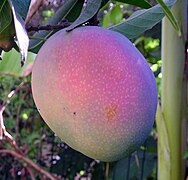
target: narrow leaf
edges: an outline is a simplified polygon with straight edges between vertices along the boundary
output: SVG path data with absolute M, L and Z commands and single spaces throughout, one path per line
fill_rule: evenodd
M 151 7 L 152 7 L 150 3 L 145 0 L 117 0 L 115 1 L 121 2 L 132 5 L 136 5 L 135 6 L 147 9 Z
M 116 31 L 121 33 L 130 39 L 138 37 L 141 34 L 145 31 L 152 28 L 155 25 L 160 22 L 165 15 L 165 14 L 160 5 L 159 4 L 151 8 L 144 10 L 139 10 L 133 13 L 126 21 L 116 25 L 110 27 L 109 29 Z M 166 0 L 166 4 L 168 7 L 172 7 L 175 4 L 176 0 L 168 0 L 167 2 Z
M 48 20 L 46 24 L 49 25 L 54 25 L 58 24 L 61 20 L 67 16 L 67 15 L 75 5 L 78 0 L 68 0 L 55 14 L 53 17 Z M 46 39 L 51 36 L 54 32 L 55 31 L 42 31 L 35 33 L 33 37 L 37 39 L 30 40 L 29 49 L 31 51 L 35 53 L 37 53 L 42 45 L 43 45 L 44 41 L 45 40 L 39 40 L 42 39 Z
M 75 5 L 68 14 L 65 18 L 66 19 L 70 22 L 74 22 L 79 16 L 81 12 L 84 2 L 84 0 L 78 0 L 76 4 Z
M 101 5 L 102 0 L 88 0 L 86 6 L 82 11 L 80 15 L 72 25 L 67 28 L 67 31 L 69 31 L 82 24 L 86 22 L 92 18 L 98 11 Z
M 19 16 L 15 10 L 14 6 L 11 1 L 12 0 L 9 0 L 10 5 L 12 10 L 13 15 L 14 23 L 16 33 L 17 41 L 18 39 L 19 48 L 21 55 L 21 65 L 23 66 L 27 57 L 28 48 L 29 44 L 29 39 L 27 33 L 25 29 L 25 27 L 23 19 Z
M 156 0 L 161 6 L 161 7 L 163 10 L 165 14 L 175 29 L 179 37 L 180 35 L 181 37 L 181 31 L 179 26 L 175 17 L 172 13 L 170 9 L 168 7 L 163 1 L 164 0 Z

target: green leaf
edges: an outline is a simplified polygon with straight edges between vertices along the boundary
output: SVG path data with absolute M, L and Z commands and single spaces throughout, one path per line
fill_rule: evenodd
M 11 1 L 14 6 L 16 11 L 21 17 L 25 19 L 27 15 L 27 13 L 29 9 L 30 1 L 32 0 L 11 0 Z
M 27 33 L 25 29 L 24 21 L 23 20 L 18 13 L 17 13 L 13 4 L 11 1 L 12 0 L 9 0 L 9 3 L 11 7 L 13 16 L 15 29 L 16 33 L 17 41 L 18 39 L 19 48 L 21 55 L 21 65 L 23 66 L 25 62 L 26 58 L 27 60 L 27 55 L 29 43 L 29 39 Z
M 75 5 L 68 14 L 65 18 L 66 19 L 70 22 L 74 22 L 79 16 L 81 12 L 84 2 L 84 0 L 78 0 L 76 4 Z
M 14 49 L 10 50 L 12 51 L 7 52 L 3 52 L 2 55 L 2 60 L 0 62 L 0 75 L 4 74 L 8 75 L 17 76 L 26 76 L 31 72 L 32 66 L 34 62 L 34 60 L 36 56 L 36 54 L 29 52 L 27 58 L 27 60 L 24 66 L 22 68 L 20 65 L 20 53 L 18 52 Z
M 160 5 L 159 4 L 151 8 L 144 10 L 139 10 L 133 13 L 126 21 L 116 25 L 110 27 L 109 29 L 116 31 L 123 34 L 124 35 L 130 39 L 138 37 L 140 34 L 147 30 L 152 28 L 155 25 L 160 22 L 165 15 Z M 172 7 L 175 4 L 176 0 L 168 0 L 167 2 L 166 0 L 166 4 L 168 7 Z
M 76 27 L 86 22 L 92 18 L 98 11 L 101 5 L 102 0 L 88 0 L 86 6 L 82 11 L 80 15 L 77 19 L 72 25 L 67 28 L 67 31 L 70 31 Z
M 11 24 L 12 18 L 11 10 L 9 4 L 7 0 L 2 0 L 4 1 L 0 1 L 0 33 L 9 25 Z
M 0 49 L 2 49 L 6 51 L 8 51 L 13 47 L 14 43 L 14 34 L 15 32 L 13 23 L 12 12 L 8 1 L 6 0 L 1 0 L 0 3 Z
M 121 6 L 117 6 L 117 5 L 113 7 L 110 13 L 110 19 L 113 24 L 117 24 L 121 22 L 123 18 L 123 12 L 121 8 L 119 7 Z
M 110 22 L 110 13 L 108 13 L 104 15 L 103 20 L 103 26 L 104 28 L 108 28 L 110 24 L 111 20 Z
M 9 51 L 13 46 L 16 48 L 18 47 L 14 41 L 14 35 L 16 31 L 16 34 L 19 45 L 20 53 L 21 53 L 22 65 L 27 57 L 27 52 L 29 43 L 29 39 L 26 32 L 23 20 L 21 18 L 17 13 L 11 0 L 3 0 L 5 1 L 1 1 L 0 15 L 0 48 L 6 51 Z
M 161 6 L 161 7 L 163 10 L 165 14 L 175 29 L 179 37 L 180 35 L 181 37 L 181 33 L 180 26 L 179 26 L 175 17 L 172 13 L 170 9 L 168 7 L 163 1 L 164 0 L 156 0 Z
M 145 0 L 117 0 L 115 1 L 121 2 L 132 5 L 136 5 L 135 6 L 147 9 L 152 7 L 150 3 Z
M 46 24 L 54 25 L 58 24 L 61 20 L 67 16 L 67 15 L 75 5 L 76 4 L 78 0 L 68 0 L 54 15 L 53 17 L 48 20 Z M 43 38 L 41 39 L 46 39 L 48 38 L 55 32 L 57 31 L 42 31 L 35 33 L 33 37 L 37 39 L 30 40 L 29 49 L 31 51 L 35 53 L 37 53 L 45 41 L 40 39 Z

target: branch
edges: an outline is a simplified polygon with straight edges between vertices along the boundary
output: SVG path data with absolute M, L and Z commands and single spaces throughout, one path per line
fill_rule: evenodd
M 23 88 L 24 82 L 22 82 L 16 89 L 11 91 L 7 96 L 5 100 L 1 106 L 0 107 L 0 140 L 2 139 L 4 131 L 5 132 L 6 132 L 4 124 L 3 115 L 3 113 L 5 109 L 9 102 L 9 99 L 16 94 L 19 90 Z M 7 134 L 7 136 L 12 136 L 9 134 Z
M 7 150 L 3 149 L 4 150 L 0 150 L 0 153 L 3 153 L 10 154 L 20 160 L 23 160 L 26 164 L 34 169 L 38 172 L 45 175 L 47 177 L 51 180 L 57 180 L 58 178 L 52 175 L 46 171 L 41 167 L 35 163 L 31 161 L 31 160 L 24 156 L 18 153 L 11 150 Z
M 4 137 L 5 139 L 11 146 L 16 152 L 15 152 L 11 150 L 0 150 L 0 153 L 7 153 L 12 155 L 25 162 L 26 162 L 27 165 L 35 170 L 40 173 L 44 175 L 50 179 L 51 180 L 55 180 L 59 179 L 57 178 L 48 172 L 46 171 L 40 166 L 33 162 L 25 156 L 25 155 L 16 143 L 16 142 L 11 135 L 7 132 L 4 124 L 3 113 L 6 107 L 9 103 L 10 98 L 16 94 L 20 89 L 22 89 L 25 82 L 22 82 L 17 88 L 9 93 L 6 98 L 2 105 L 0 107 L 0 140 Z M 33 177 L 32 172 L 30 172 L 32 179 Z
M 65 21 L 67 20 L 63 20 L 57 25 L 45 25 L 31 26 L 27 26 L 25 27 L 27 31 L 28 32 L 35 31 L 35 32 L 43 30 L 49 31 L 56 30 L 60 30 L 65 28 L 71 25 L 72 23 Z M 97 12 L 96 15 L 91 18 L 86 24 L 87 25 L 96 26 L 100 23 L 99 22 L 97 18 Z
M 69 26 L 70 26 L 71 23 L 67 22 L 62 23 L 64 24 L 58 25 L 45 25 L 31 26 L 26 26 L 26 28 L 27 32 L 34 31 L 46 30 L 47 31 L 56 30 L 60 30 Z

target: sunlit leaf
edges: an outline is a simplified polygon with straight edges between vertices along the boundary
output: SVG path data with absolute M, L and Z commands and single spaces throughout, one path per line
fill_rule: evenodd
M 117 24 L 120 23 L 123 18 L 123 13 L 122 9 L 118 6 L 114 6 L 111 11 L 110 14 L 110 19 L 113 24 Z
M 28 55 L 27 60 L 24 66 L 22 68 L 20 65 L 20 53 L 18 52 L 14 49 L 10 50 L 12 51 L 7 52 L 3 52 L 2 55 L 2 60 L 0 62 L 0 75 L 3 74 L 5 74 L 15 76 L 27 76 L 31 71 L 34 60 L 36 56 L 36 54 L 29 52 Z
M 9 0 L 10 5 L 12 10 L 13 15 L 14 23 L 16 33 L 17 41 L 18 39 L 19 48 L 21 55 L 21 65 L 23 66 L 25 62 L 26 58 L 27 60 L 27 55 L 29 43 L 29 39 L 27 33 L 25 29 L 24 21 L 23 20 L 20 16 L 15 10 L 13 3 Z
M 108 13 L 104 15 L 103 20 L 103 26 L 104 28 L 108 28 L 110 24 L 111 20 L 110 22 L 110 14 Z
M 121 33 L 130 39 L 138 37 L 141 34 L 145 31 L 152 28 L 155 25 L 160 22 L 165 15 L 165 14 L 160 5 L 159 4 L 151 8 L 144 10 L 139 10 L 133 13 L 126 21 L 116 25 L 110 27 L 109 29 L 116 31 Z M 172 7 L 175 4 L 176 0 L 168 0 L 167 2 L 166 0 L 166 4 L 168 7 Z

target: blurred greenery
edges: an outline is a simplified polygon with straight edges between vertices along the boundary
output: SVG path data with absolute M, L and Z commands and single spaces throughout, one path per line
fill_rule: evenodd
M 44 10 L 43 12 L 42 10 L 42 15 L 44 19 L 43 18 L 42 24 L 46 24 L 47 21 L 54 15 L 54 11 L 52 10 Z

